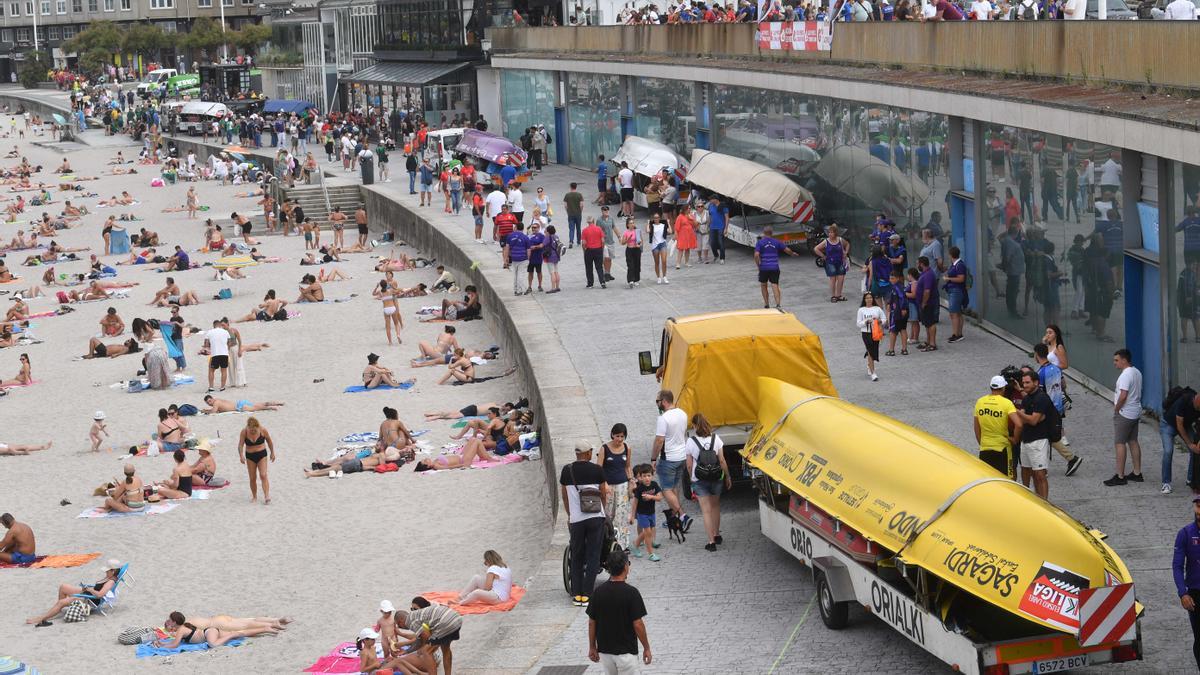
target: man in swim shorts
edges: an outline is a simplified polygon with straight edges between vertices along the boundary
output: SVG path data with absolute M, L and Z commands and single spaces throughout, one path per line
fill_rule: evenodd
M 227 412 L 253 412 L 273 410 L 283 406 L 283 402 L 273 402 L 269 401 L 262 404 L 256 404 L 244 399 L 235 401 L 217 398 L 209 394 L 204 397 L 204 402 L 208 407 L 201 410 L 203 414 L 213 414 Z
M 36 543 L 34 534 L 31 528 L 26 524 L 16 521 L 10 513 L 5 513 L 0 516 L 0 524 L 8 530 L 5 536 L 0 541 L 0 562 L 15 564 L 30 564 L 36 561 Z

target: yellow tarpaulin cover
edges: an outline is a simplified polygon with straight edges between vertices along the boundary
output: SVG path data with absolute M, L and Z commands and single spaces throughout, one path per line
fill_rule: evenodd
M 793 315 L 776 310 L 764 309 L 704 314 L 672 320 L 666 326 L 669 347 L 663 375 L 663 387 L 675 393 L 676 404 L 690 415 L 702 411 L 714 426 L 752 424 L 758 419 L 757 377 L 763 374 L 836 396 L 819 337 L 813 333 Z
M 1078 521 L 964 451 L 933 436 L 888 417 L 838 399 L 816 397 L 817 393 L 765 377 L 758 379 L 759 422 L 743 452 L 749 463 L 871 540 L 897 553 L 906 564 L 918 567 L 991 604 L 1046 627 L 1074 634 L 1077 630 L 1079 590 L 1131 582 L 1129 570 L 1110 547 Z

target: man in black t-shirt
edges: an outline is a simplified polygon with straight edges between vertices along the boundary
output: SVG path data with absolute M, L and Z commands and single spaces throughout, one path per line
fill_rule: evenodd
M 592 461 L 592 444 L 581 439 L 575 446 L 576 461 L 564 466 L 560 475 L 561 502 L 568 515 L 570 539 L 570 589 L 574 606 L 587 606 L 599 570 L 606 523 L 606 506 L 609 495 L 608 486 L 601 468 Z M 594 498 L 598 493 L 599 501 Z
M 1193 475 L 1195 455 L 1200 452 L 1200 437 L 1197 437 L 1196 424 L 1200 417 L 1200 395 L 1195 395 L 1189 390 L 1178 397 L 1168 410 L 1164 410 L 1160 425 L 1160 434 L 1163 446 L 1162 473 L 1162 494 L 1171 493 L 1171 479 L 1174 450 L 1174 438 L 1178 436 L 1188 451 L 1188 462 L 1186 478 L 1187 483 L 1195 489 L 1200 485 L 1200 481 Z
M 1050 457 L 1050 439 L 1053 423 L 1058 414 L 1051 399 L 1040 387 L 1037 375 L 1027 371 L 1022 373 L 1021 383 L 1025 396 L 1017 413 L 1022 422 L 1020 459 L 1022 483 L 1028 488 L 1032 479 L 1035 492 L 1044 499 L 1048 500 L 1048 465 Z
M 639 590 L 625 582 L 630 567 L 627 554 L 618 548 L 611 553 L 605 566 L 610 575 L 610 579 L 596 588 L 586 611 L 589 618 L 589 660 L 601 663 L 607 673 L 639 673 L 638 642 L 642 645 L 642 662 L 649 666 L 652 660 L 651 650 L 643 618 L 647 613 Z

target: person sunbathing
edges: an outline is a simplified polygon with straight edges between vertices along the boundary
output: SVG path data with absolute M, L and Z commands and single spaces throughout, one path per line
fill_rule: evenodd
M 206 439 L 202 439 L 197 444 L 195 449 L 199 452 L 199 458 L 191 465 L 191 469 L 194 481 L 201 485 L 210 485 L 217 471 L 217 463 L 211 452 L 211 445 Z
M 484 414 L 491 408 L 501 408 L 501 414 L 505 414 L 512 409 L 513 404 L 507 402 L 503 404 L 492 402 L 482 403 L 470 404 L 458 410 L 428 412 L 424 413 L 426 421 L 443 420 L 456 420 L 464 418 L 472 418 L 480 416 L 482 410 Z
M 318 271 L 317 281 L 322 283 L 339 281 L 342 280 L 350 280 L 352 277 L 335 268 L 332 269 L 328 272 L 323 268 Z
M 4 249 L 8 251 L 23 250 L 33 247 L 26 241 L 24 230 L 18 230 L 16 236 L 11 239 L 9 243 Z
M 392 387 L 399 387 L 400 385 L 394 378 L 393 372 L 389 369 L 378 365 L 379 355 L 372 353 L 367 356 L 368 364 L 364 369 L 362 373 L 362 381 L 365 388 L 370 389 L 385 385 Z
M 54 173 L 63 174 L 67 174 L 74 173 L 69 163 L 68 159 L 64 157 L 62 164 L 55 169 L 54 168 Z
M 201 409 L 202 414 L 214 414 L 228 412 L 254 412 L 275 410 L 285 405 L 284 403 L 270 401 L 260 404 L 255 404 L 246 399 L 234 401 L 217 398 L 208 393 L 203 400 L 208 407 Z
M 108 165 L 122 165 L 126 163 L 126 161 L 121 151 L 118 151 L 117 155 L 113 158 L 109 160 Z
M 471 359 L 465 355 L 465 350 L 459 348 L 454 351 L 454 357 L 447 367 L 447 372 L 438 382 L 438 384 L 446 384 L 452 379 L 458 382 L 467 383 L 475 381 L 475 366 Z
M 473 285 L 469 285 L 464 288 L 465 295 L 462 301 L 443 299 L 441 312 L 434 317 L 446 321 L 479 319 L 481 315 L 481 304 L 479 300 L 477 288 Z
M 0 348 L 7 348 L 15 346 L 18 344 L 18 339 L 12 331 L 11 323 L 0 324 Z
M 229 279 L 244 279 L 248 277 L 246 275 L 239 267 L 214 267 L 214 281 L 221 281 Z
M 200 304 L 200 302 L 194 291 L 182 292 L 172 278 L 168 276 L 166 286 L 157 292 L 154 299 L 149 304 L 160 307 L 164 307 L 170 305 L 177 305 L 184 306 Z
M 419 343 L 419 355 L 411 364 L 416 367 L 420 361 L 423 366 L 426 361 L 449 363 L 443 358 L 453 354 L 454 350 L 461 347 L 457 340 L 455 326 L 445 326 L 442 334 L 438 336 L 433 346 L 425 340 Z
M 480 439 L 470 439 L 463 448 L 460 454 L 451 453 L 434 455 L 426 453 L 417 456 L 414 469 L 415 472 L 460 468 L 466 468 L 472 465 L 476 460 L 483 461 L 501 461 L 501 457 L 491 454 L 484 446 Z
M 400 288 L 393 291 L 394 297 L 401 298 L 423 297 L 429 294 L 428 288 L 424 283 L 419 283 L 416 287 Z
M 316 303 L 323 302 L 325 298 L 322 285 L 313 275 L 309 274 L 303 277 L 299 287 L 300 295 L 296 302 L 299 303 Z
M 125 324 L 123 320 L 119 315 L 115 307 L 109 307 L 106 311 L 105 315 L 99 322 L 101 329 L 102 335 L 109 337 L 114 337 L 122 334 L 125 329 Z
M 117 261 L 115 265 L 141 265 L 155 262 L 158 257 L 155 248 L 149 248 L 144 250 L 131 252 L 129 258 L 124 261 Z
M 472 438 L 477 434 L 488 439 L 488 447 L 494 447 L 497 440 L 502 437 L 505 426 L 505 419 L 513 409 L 509 406 L 503 410 L 499 407 L 493 406 L 482 409 L 485 419 L 474 419 L 468 420 L 462 429 L 450 435 L 451 440 L 458 440 L 469 434 Z
M 116 175 L 137 174 L 138 172 L 136 168 L 131 167 L 129 168 L 115 168 L 108 172 L 105 173 L 108 175 Z
M 11 271 L 5 266 L 4 261 L 0 258 L 0 282 L 9 282 L 14 281 L 17 277 L 14 276 Z
M 407 254 L 402 253 L 397 257 L 381 260 L 374 268 L 376 272 L 399 271 L 405 271 L 417 268 Z
M 36 561 L 36 540 L 33 530 L 28 524 L 17 521 L 11 514 L 5 513 L 0 516 L 0 523 L 7 531 L 3 538 L 0 538 L 0 563 L 15 564 L 30 564 Z
M 136 246 L 143 247 L 158 246 L 160 242 L 158 233 L 153 231 L 149 231 L 145 228 L 140 228 L 139 234 L 136 237 Z
M 99 606 L 107 594 L 115 588 L 121 565 L 119 561 L 109 560 L 103 569 L 104 577 L 98 582 L 89 586 L 64 584 L 60 585 L 58 592 L 58 598 L 52 608 L 43 615 L 27 619 L 26 623 L 39 627 L 46 627 L 52 625 L 51 619 L 55 617 L 70 604 L 80 598 L 72 597 L 78 595 L 83 595 L 85 600 L 95 606 Z
M 100 338 L 92 337 L 89 341 L 88 353 L 82 356 L 83 359 L 106 358 L 115 358 L 119 356 L 137 353 L 141 350 L 136 338 L 131 338 L 121 343 L 113 345 L 105 345 Z
M 61 215 L 65 217 L 70 217 L 77 218 L 87 213 L 86 208 L 77 207 L 71 204 L 71 200 L 65 200 L 63 212 Z
M 382 451 L 373 452 L 366 456 L 361 458 L 356 454 L 348 454 L 330 461 L 324 468 L 318 468 L 304 471 L 307 478 L 328 476 L 332 474 L 339 477 L 343 474 L 370 471 L 384 463 L 394 463 L 401 459 L 401 451 L 390 447 Z
M 123 469 L 124 477 L 123 481 L 118 482 L 114 480 L 114 486 L 106 490 L 106 498 L 102 508 L 107 511 L 116 512 L 129 512 L 141 510 L 145 507 L 145 500 L 143 492 L 144 486 L 143 481 L 137 476 L 135 467 L 131 464 L 126 464 Z
M 12 306 L 7 311 L 5 317 L 5 321 L 12 322 L 16 322 L 28 320 L 29 316 L 29 307 L 22 297 L 14 297 Z
M 192 264 L 190 258 L 180 245 L 176 245 L 174 251 L 158 269 L 163 272 L 186 271 L 192 268 Z
M 287 320 L 287 310 L 285 309 L 288 304 L 286 300 L 277 299 L 274 289 L 269 289 L 264 299 L 264 301 L 251 310 L 249 314 L 234 321 L 238 322 L 263 321 L 280 321 Z
M 234 639 L 257 636 L 266 634 L 273 635 L 282 630 L 282 625 L 254 620 L 241 620 L 223 616 L 189 621 L 180 612 L 172 612 L 163 627 L 172 637 L 168 639 L 154 640 L 153 645 L 166 649 L 176 649 L 182 644 L 199 644 L 206 643 L 211 647 L 222 646 Z M 217 625 L 233 625 L 239 622 L 247 622 L 248 627 L 238 629 L 218 628 Z M 207 621 L 208 625 L 202 625 Z
M 186 455 L 184 449 L 176 449 L 172 456 L 176 463 L 171 475 L 167 480 L 155 483 L 151 488 L 161 499 L 190 499 L 193 488 L 193 475 L 191 467 L 186 461 Z
M 27 455 L 31 452 L 40 451 L 48 449 L 52 446 L 52 441 L 47 441 L 46 443 L 37 445 L 5 444 L 0 442 L 0 456 L 6 456 Z

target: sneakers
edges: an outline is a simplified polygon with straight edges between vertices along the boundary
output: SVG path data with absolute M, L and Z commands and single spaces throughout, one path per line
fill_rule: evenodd
M 657 554 L 653 553 L 649 556 L 648 560 L 652 562 L 656 562 L 661 561 L 662 557 Z
M 665 276 L 663 277 L 662 278 L 662 283 L 665 284 L 669 284 L 669 281 L 667 277 Z
M 1140 483 L 1144 482 L 1144 478 L 1142 474 L 1128 474 L 1126 477 L 1127 481 L 1132 482 L 1136 482 Z
M 682 531 L 686 533 L 690 530 L 693 520 L 689 515 L 683 514 L 681 518 Z
M 709 543 L 704 546 L 706 551 L 713 552 L 717 551 L 717 545 L 714 543 Z
M 959 335 L 953 335 L 949 338 L 948 342 L 953 343 L 958 342 L 966 338 L 963 337 L 965 336 Z
M 633 557 L 637 558 L 641 558 L 644 556 L 643 555 L 640 549 L 636 548 L 631 552 L 631 553 Z
M 878 378 L 877 374 L 872 372 L 873 373 L 869 373 L 869 378 L 870 376 L 871 381 L 878 381 L 879 378 Z
M 1083 460 L 1082 456 L 1076 455 L 1070 460 L 1068 462 L 1065 475 L 1072 476 L 1077 471 Z
M 572 605 L 579 607 L 584 607 L 588 605 L 589 600 L 588 596 L 577 595 L 573 597 Z
M 1103 482 L 1104 485 L 1109 487 L 1126 485 L 1128 481 L 1126 478 L 1114 474 L 1111 478 L 1104 481 Z
M 663 282 L 662 277 L 658 277 L 657 279 L 656 277 L 656 284 L 661 285 Z
M 1173 491 L 1171 484 L 1167 483 L 1163 483 L 1161 487 L 1160 493 L 1164 495 L 1170 495 Z

